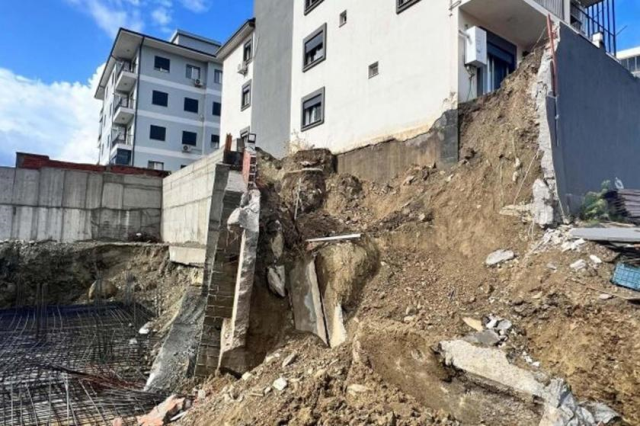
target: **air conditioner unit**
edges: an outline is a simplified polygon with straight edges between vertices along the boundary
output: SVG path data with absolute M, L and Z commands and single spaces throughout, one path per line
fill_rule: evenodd
M 193 82 L 195 87 L 202 87 L 203 85 L 201 80 L 199 79 L 194 79 Z
M 466 39 L 465 60 L 465 64 L 477 67 L 483 66 L 487 64 L 487 35 L 486 31 L 478 27 L 473 27 L 465 30 Z
M 183 145 L 182 148 L 183 152 L 191 152 L 192 148 L 192 146 L 188 145 Z
M 244 75 L 246 75 L 248 72 L 248 65 L 246 62 L 242 62 L 238 67 L 238 73 Z

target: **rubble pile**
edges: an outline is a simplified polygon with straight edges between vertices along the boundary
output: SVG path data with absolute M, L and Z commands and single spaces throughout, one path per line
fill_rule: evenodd
M 386 183 L 372 183 L 332 172 L 333 157 L 325 150 L 304 151 L 279 161 L 262 152 L 259 157 L 259 182 L 263 204 L 249 340 L 256 356 L 254 367 L 238 378 L 222 375 L 184 391 L 191 394 L 206 393 L 178 424 L 282 425 L 542 425 L 546 426 L 640 424 L 640 347 L 637 343 L 640 313 L 609 281 L 617 254 L 606 248 L 571 236 L 567 226 L 551 227 L 548 221 L 535 223 L 531 208 L 542 173 L 538 143 L 538 123 L 531 93 L 537 77 L 539 56 L 531 55 L 500 91 L 461 107 L 461 161 L 449 169 L 416 167 Z

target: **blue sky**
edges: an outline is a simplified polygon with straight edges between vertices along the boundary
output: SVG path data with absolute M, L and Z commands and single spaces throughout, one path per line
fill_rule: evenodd
M 0 165 L 13 165 L 16 151 L 37 152 L 68 160 L 94 162 L 96 158 L 97 129 L 100 104 L 92 98 L 100 66 L 105 62 L 118 28 L 123 26 L 166 39 L 177 27 L 224 42 L 247 18 L 252 16 L 253 0 L 0 0 L 0 26 L 4 35 L 0 38 Z M 640 45 L 640 0 L 616 0 L 619 35 L 619 48 L 623 49 Z

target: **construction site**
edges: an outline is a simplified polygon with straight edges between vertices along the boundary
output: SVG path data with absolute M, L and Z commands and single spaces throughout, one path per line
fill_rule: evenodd
M 571 215 L 558 195 L 558 180 L 549 156 L 556 132 L 546 118 L 554 91 L 552 50 L 546 43 L 527 56 L 499 90 L 459 106 L 457 160 L 446 165 L 440 159 L 367 176 L 327 149 L 303 149 L 279 159 L 249 144 L 241 152 L 226 148 L 173 174 L 136 173 L 128 168 L 84 169 L 25 156 L 18 168 L 0 170 L 0 285 L 0 425 L 333 425 L 406 425 L 571 426 L 640 425 L 640 289 L 637 191 L 617 189 L 612 182 L 600 193 L 586 194 L 581 213 Z M 417 148 L 407 145 L 406 162 L 412 163 Z M 372 157 L 364 169 L 382 170 Z M 435 127 L 426 139 L 443 141 Z

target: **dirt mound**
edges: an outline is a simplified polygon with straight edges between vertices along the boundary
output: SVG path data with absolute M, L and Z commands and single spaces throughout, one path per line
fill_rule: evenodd
M 486 327 L 498 317 L 513 325 L 495 342 L 515 365 L 566 380 L 580 400 L 599 400 L 621 413 L 632 424 L 640 424 L 640 347 L 637 343 L 640 315 L 638 308 L 618 298 L 601 297 L 600 289 L 607 288 L 616 254 L 591 244 L 567 245 L 564 230 L 541 231 L 524 216 L 505 212 L 505 208 L 531 202 L 533 182 L 541 176 L 537 119 L 531 95 L 541 54 L 531 54 L 515 74 L 509 77 L 501 90 L 461 107 L 461 162 L 446 170 L 418 166 L 384 185 L 363 181 L 348 176 L 331 174 L 325 169 L 330 160 L 317 161 L 317 151 L 280 162 L 263 156 L 260 165 L 269 203 L 265 218 L 264 259 L 289 267 L 306 252 L 306 238 L 358 232 L 366 234 L 375 249 L 360 258 L 356 247 L 345 245 L 327 246 L 327 254 L 333 261 L 318 269 L 327 282 L 334 282 L 346 306 L 344 320 L 349 339 L 341 346 L 329 350 L 318 338 L 293 332 L 288 302 L 268 292 L 265 278 L 256 282 L 257 294 L 251 317 L 259 328 L 260 353 L 268 358 L 241 381 L 218 377 L 205 385 L 211 395 L 182 420 L 183 424 L 289 424 L 293 425 L 338 424 L 420 425 L 443 424 L 538 424 L 541 409 L 522 399 L 470 383 L 442 365 L 431 350 L 441 341 L 463 337 L 474 331 L 468 324 Z M 313 188 L 325 188 L 317 194 L 324 200 L 295 217 L 291 196 L 283 192 L 283 177 L 302 166 L 319 168 Z M 516 258 L 490 268 L 484 263 L 489 254 L 500 249 L 513 251 Z M 272 255 L 274 237 L 283 232 L 282 258 Z M 578 272 L 569 266 L 582 258 L 588 265 Z M 354 261 L 338 261 L 347 250 L 355 251 Z M 258 276 L 266 275 L 266 265 L 257 267 Z M 597 256 L 603 263 L 594 262 L 589 256 Z M 356 279 L 341 280 L 342 273 Z M 294 362 L 283 362 L 295 353 Z

